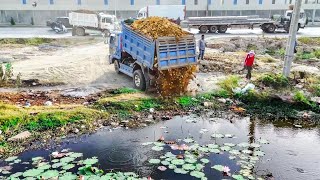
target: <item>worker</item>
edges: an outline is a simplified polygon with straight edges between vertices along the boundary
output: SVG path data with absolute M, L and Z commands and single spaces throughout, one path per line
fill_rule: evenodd
M 294 49 L 294 53 L 297 53 L 297 47 L 298 43 L 297 45 L 297 39 L 295 42 Z
M 252 67 L 254 62 L 255 57 L 255 53 L 254 50 L 252 50 L 247 54 L 244 64 L 244 69 L 248 70 L 247 71 L 247 75 L 246 76 L 247 80 L 250 80 L 251 78 Z
M 199 53 L 198 60 L 201 58 L 202 61 L 204 58 L 205 49 L 207 45 L 207 44 L 204 38 L 205 38 L 204 35 L 202 35 L 200 40 L 199 41 Z

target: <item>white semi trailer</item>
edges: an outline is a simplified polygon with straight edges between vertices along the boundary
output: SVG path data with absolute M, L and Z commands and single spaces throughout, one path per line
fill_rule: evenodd
M 70 23 L 73 27 L 72 31 L 72 35 L 84 36 L 86 33 L 86 29 L 94 30 L 102 32 L 103 36 L 109 36 L 111 32 L 116 30 L 119 28 L 119 24 L 117 19 L 116 16 L 102 13 L 97 13 L 89 11 L 77 11 L 69 13 L 69 19 Z
M 258 16 L 228 16 L 206 17 L 190 17 L 186 20 L 181 22 L 182 26 L 193 28 L 198 28 L 201 33 L 225 33 L 228 28 L 241 26 L 242 27 L 244 26 L 253 29 L 253 27 L 259 27 L 265 32 L 269 33 L 273 33 L 277 30 L 284 30 L 288 32 L 291 22 L 292 10 L 287 10 L 284 15 L 273 15 L 271 19 L 267 18 L 261 18 Z M 304 11 L 302 10 L 300 14 L 298 29 L 303 28 L 307 25 L 308 20 L 307 19 Z
M 155 16 L 160 17 L 164 17 L 176 22 L 178 22 L 179 25 L 181 21 L 185 20 L 186 14 L 186 6 L 184 5 L 151 5 L 143 8 L 138 12 L 137 19 L 141 19 L 150 17 Z

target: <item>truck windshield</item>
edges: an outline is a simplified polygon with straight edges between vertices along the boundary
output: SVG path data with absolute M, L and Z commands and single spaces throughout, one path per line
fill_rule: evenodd
M 143 17 L 143 13 L 139 13 L 138 15 L 138 19 L 139 18 Z
M 102 19 L 102 22 L 105 23 L 112 23 L 112 18 L 110 17 L 106 17 Z

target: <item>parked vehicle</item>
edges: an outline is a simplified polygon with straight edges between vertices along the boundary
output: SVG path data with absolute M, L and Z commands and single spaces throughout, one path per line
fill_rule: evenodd
M 54 31 L 57 33 L 67 33 L 68 31 L 66 27 L 60 22 L 59 21 L 55 27 L 54 26 Z
M 152 39 L 133 30 L 130 26 L 123 22 L 122 25 L 122 32 L 117 33 L 110 36 L 109 46 L 110 50 L 109 62 L 114 64 L 115 69 L 117 73 L 123 73 L 133 78 L 134 87 L 141 90 L 145 90 L 147 89 L 155 84 L 155 74 L 159 71 L 182 67 L 189 65 L 195 64 L 197 63 L 196 52 L 196 44 L 194 35 L 190 34 L 182 38 L 177 42 L 175 37 L 159 37 L 155 40 Z
M 109 36 L 111 32 L 115 30 L 119 27 L 118 22 L 116 16 L 102 13 L 97 13 L 90 11 L 77 11 L 69 13 L 70 24 L 73 26 L 72 33 L 72 35 L 84 36 L 86 33 L 86 29 L 94 30 L 102 32 L 103 36 Z
M 72 24 L 71 26 L 69 22 L 69 17 L 57 17 L 55 21 L 49 20 L 48 19 L 47 23 L 46 23 L 49 28 L 50 26 L 53 31 L 54 29 L 57 25 L 59 22 L 63 24 L 66 28 L 72 28 Z
M 184 5 L 151 5 L 153 6 L 148 6 L 141 9 L 140 10 L 137 16 L 138 19 L 141 19 L 151 17 L 153 16 L 164 17 L 174 21 L 178 24 L 180 24 L 181 21 L 185 20 L 186 14 L 186 6 Z
M 228 28 L 240 26 L 241 27 L 245 27 L 253 29 L 253 27 L 259 27 L 265 32 L 269 33 L 273 33 L 277 30 L 284 30 L 288 32 L 289 30 L 293 10 L 287 10 L 284 16 L 278 15 L 273 15 L 271 19 L 267 18 L 259 18 L 259 16 L 231 16 L 209 17 L 190 17 L 186 20 L 182 22 L 182 26 L 197 28 L 199 29 L 200 33 L 225 33 Z M 306 15 L 302 9 L 300 16 L 298 29 L 303 28 L 307 25 L 308 21 L 307 20 Z

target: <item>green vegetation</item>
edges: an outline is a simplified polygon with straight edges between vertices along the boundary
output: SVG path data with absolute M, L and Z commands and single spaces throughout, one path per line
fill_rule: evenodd
M 53 39 L 45 38 L 24 38 L 26 39 L 22 38 L 8 38 L 4 39 L 0 39 L 0 44 L 16 44 L 31 45 L 35 46 L 47 43 L 50 43 L 54 41 Z
M 252 44 L 248 44 L 247 49 L 247 51 L 251 51 L 252 50 L 256 51 L 258 48 L 256 45 Z
M 263 75 L 257 80 L 259 81 L 266 86 L 275 88 L 276 89 L 287 87 L 289 86 L 289 82 L 288 78 L 287 78 L 281 74 L 274 74 L 268 73 Z
M 228 92 L 230 94 L 234 93 L 233 92 L 233 89 L 237 87 L 238 87 L 240 78 L 239 76 L 232 75 L 225 78 L 225 79 L 220 82 L 219 81 L 219 86 L 224 90 Z
M 260 61 L 267 63 L 272 63 L 277 61 L 272 57 L 270 56 L 264 56 L 262 57 L 258 57 L 257 60 Z
M 14 19 L 12 18 L 14 17 L 11 17 L 10 22 L 11 25 L 15 25 L 16 24 Z
M 123 87 L 125 88 L 121 88 L 116 90 L 111 93 L 115 94 L 128 94 L 140 92 L 139 90 L 131 88 Z
M 320 45 L 320 38 L 318 37 L 302 37 L 298 38 L 298 41 L 304 44 L 309 45 Z
M 281 49 L 276 50 L 278 49 L 268 49 L 264 52 L 272 56 L 278 56 L 282 57 L 285 56 L 285 52 L 286 52 L 285 48 L 279 48 Z
M 314 56 L 318 59 L 320 59 L 320 49 L 316 49 L 314 52 Z
M 188 96 L 185 96 L 178 98 L 177 102 L 183 107 L 190 107 L 196 105 L 198 105 L 198 100 L 195 98 Z
M 108 113 L 107 113 L 92 109 L 83 107 L 68 106 L 62 107 L 40 107 L 20 108 L 12 105 L 0 104 L 0 130 L 5 132 L 9 131 L 13 132 L 15 131 L 20 132 L 22 128 L 32 131 L 42 131 L 52 129 L 63 126 L 69 123 L 73 123 L 77 121 L 83 120 L 84 122 L 88 122 L 99 119 L 104 119 L 108 117 Z
M 297 55 L 297 60 L 308 60 L 316 57 L 314 53 L 315 52 L 298 52 Z
M 315 84 L 311 86 L 311 90 L 315 96 L 320 96 L 320 84 Z
M 0 86 L 5 85 L 9 82 L 7 81 L 10 80 L 12 78 L 13 74 L 13 68 L 11 63 L 5 63 L 4 65 L 0 65 Z

